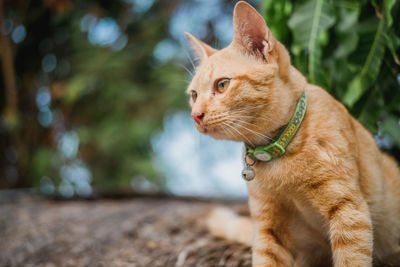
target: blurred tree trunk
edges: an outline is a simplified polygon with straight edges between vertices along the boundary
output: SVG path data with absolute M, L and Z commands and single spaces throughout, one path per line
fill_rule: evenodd
M 17 166 L 18 174 L 16 183 L 16 187 L 23 187 L 27 185 L 23 178 L 24 177 L 23 173 L 26 168 L 26 162 L 23 161 L 26 159 L 23 143 L 20 142 L 19 112 L 18 105 L 18 97 L 16 80 L 13 48 L 9 36 L 5 33 L 5 29 L 4 25 L 5 21 L 4 10 L 4 1 L 0 0 L 0 44 L 1 70 L 3 79 L 4 87 L 5 104 L 2 113 L 3 120 L 10 140 L 9 145 L 14 145 L 18 156 Z M 4 167 L 2 171 L 6 171 Z
M 0 49 L 1 55 L 2 73 L 4 82 L 5 94 L 5 107 L 3 113 L 7 121 L 12 118 L 16 119 L 17 115 L 18 107 L 18 100 L 16 84 L 15 78 L 14 59 L 13 53 L 10 41 L 9 36 L 4 33 L 4 18 L 3 1 L 0 1 L 0 27 L 1 31 L 0 40 Z

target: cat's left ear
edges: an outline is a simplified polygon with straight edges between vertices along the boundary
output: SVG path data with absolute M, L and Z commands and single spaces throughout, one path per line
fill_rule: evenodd
M 265 59 L 274 48 L 275 42 L 271 32 L 263 18 L 251 5 L 243 1 L 239 1 L 236 5 L 234 9 L 233 21 L 234 31 L 233 44 L 245 50 L 256 55 L 262 55 Z
M 290 63 L 290 57 L 284 46 L 274 38 L 264 19 L 251 5 L 243 1 L 241 1 L 236 4 L 234 11 L 233 25 L 234 27 L 234 35 L 232 45 L 236 47 L 245 53 L 254 55 L 256 57 L 268 62 L 274 61 L 278 64 L 280 77 L 284 79 L 288 78 Z
M 187 32 L 185 32 L 185 34 L 192 46 L 198 56 L 200 56 L 201 60 L 207 58 L 216 52 L 217 50 L 211 47 L 205 43 L 195 37 L 191 34 Z

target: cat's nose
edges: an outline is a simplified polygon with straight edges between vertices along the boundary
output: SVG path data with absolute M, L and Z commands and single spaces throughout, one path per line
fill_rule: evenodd
M 191 115 L 191 117 L 197 122 L 195 123 L 200 123 L 201 121 L 204 117 L 205 113 L 197 112 L 193 112 Z

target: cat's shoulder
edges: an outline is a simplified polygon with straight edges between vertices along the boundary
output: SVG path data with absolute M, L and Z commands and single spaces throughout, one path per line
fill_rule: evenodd
M 309 141 L 318 147 L 324 147 L 323 144 L 330 144 L 339 147 L 346 146 L 353 138 L 355 133 L 354 130 L 354 119 L 343 104 L 338 101 L 325 90 L 323 88 L 313 85 L 309 85 L 306 87 L 307 101 L 307 107 L 306 116 L 304 122 L 304 130 L 307 134 Z
M 307 95 L 308 109 L 317 115 L 324 117 L 328 116 L 331 117 L 336 114 L 342 117 L 346 117 L 350 115 L 346 108 L 342 103 L 337 100 L 323 88 L 310 84 L 308 84 L 305 89 Z

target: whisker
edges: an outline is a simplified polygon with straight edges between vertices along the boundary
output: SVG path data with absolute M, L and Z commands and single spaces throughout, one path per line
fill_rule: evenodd
M 226 114 L 227 117 L 238 118 L 258 118 L 255 116 L 247 115 L 233 114 Z
M 234 134 L 236 133 L 232 133 L 231 129 L 230 131 L 229 128 L 223 127 L 222 128 L 228 135 L 228 137 L 236 137 L 238 136 Z
M 275 140 L 274 139 L 270 137 L 265 135 L 253 130 L 248 128 L 244 126 L 239 123 L 234 124 L 244 129 L 248 130 L 248 131 L 253 133 L 259 136 L 260 137 L 266 138 L 270 141 L 277 141 Z
M 223 124 L 227 126 L 238 133 L 243 137 L 249 142 L 251 146 L 255 146 L 254 145 L 246 136 L 233 126 L 231 125 L 227 122 L 223 122 Z
M 236 121 L 246 124 L 250 126 L 254 126 L 258 128 L 260 128 L 260 127 L 252 123 L 245 121 L 244 121 L 240 119 L 242 117 L 232 117 L 228 116 L 228 118 L 234 119 L 234 121 Z
M 263 107 L 267 105 L 267 103 L 263 104 L 262 104 L 255 106 L 247 107 L 239 108 L 241 109 L 236 109 L 232 112 L 239 111 L 244 111 L 251 110 Z
M 194 71 L 196 68 L 194 63 L 191 57 L 190 58 L 190 54 L 185 50 L 184 51 L 186 56 L 189 60 L 189 61 L 191 64 L 193 68 Z
M 236 114 L 231 115 L 227 114 L 226 116 L 230 116 L 234 117 L 237 116 L 237 118 L 241 118 L 246 119 L 244 118 L 255 119 L 260 119 L 266 121 L 271 121 L 271 119 L 270 118 L 266 118 L 259 116 L 244 115 Z
M 190 76 L 191 77 L 195 76 L 194 75 L 189 69 L 182 64 L 177 64 L 180 66 L 184 68 Z
M 265 118 L 261 116 L 244 115 L 238 114 L 231 114 L 227 112 L 223 112 L 214 117 L 215 120 L 218 120 L 222 118 L 231 118 L 248 119 L 258 119 L 266 121 L 272 121 L 272 118 Z
M 196 62 L 197 62 L 201 61 L 201 57 L 199 56 L 200 57 L 195 57 L 192 59 Z

